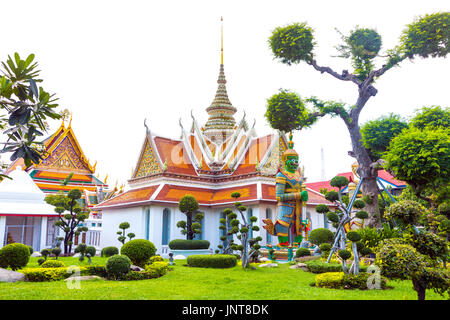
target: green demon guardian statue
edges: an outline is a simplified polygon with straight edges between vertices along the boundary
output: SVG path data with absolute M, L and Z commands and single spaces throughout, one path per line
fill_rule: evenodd
M 281 158 L 283 165 L 279 166 L 276 176 L 276 199 L 278 204 L 277 213 L 277 219 L 275 224 L 269 219 L 261 220 L 266 224 L 264 227 L 268 233 L 274 236 L 278 236 L 279 246 L 286 247 L 295 245 L 293 243 L 300 244 L 303 238 L 302 234 L 303 230 L 307 234 L 309 230 L 309 220 L 302 220 L 302 207 L 308 199 L 308 194 L 303 183 L 303 177 L 299 165 L 299 157 L 297 153 L 293 148 L 292 132 L 289 137 L 288 148 L 283 154 Z

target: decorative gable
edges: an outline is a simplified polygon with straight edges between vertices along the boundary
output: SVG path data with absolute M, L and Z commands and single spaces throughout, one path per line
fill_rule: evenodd
M 140 158 L 138 162 L 137 168 L 133 177 L 134 178 L 138 178 L 143 177 L 157 173 L 163 172 L 163 169 L 161 168 L 153 150 L 152 145 L 148 137 L 147 137 L 145 141 L 145 146 Z
M 91 171 L 82 156 L 77 150 L 68 135 L 50 152 L 50 154 L 37 166 L 40 168 L 48 168 L 69 170 L 78 171 Z

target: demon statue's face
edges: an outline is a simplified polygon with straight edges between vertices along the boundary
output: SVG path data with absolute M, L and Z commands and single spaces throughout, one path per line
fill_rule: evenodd
M 290 155 L 286 157 L 285 163 L 285 167 L 286 171 L 293 173 L 297 170 L 299 163 L 299 158 L 298 156 Z

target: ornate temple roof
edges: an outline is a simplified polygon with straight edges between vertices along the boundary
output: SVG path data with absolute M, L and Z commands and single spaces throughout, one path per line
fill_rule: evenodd
M 98 211 L 107 208 L 118 208 L 131 207 L 154 204 L 178 204 L 180 200 L 184 195 L 189 194 L 193 195 L 197 200 L 200 206 L 210 207 L 232 205 L 236 200 L 230 196 L 234 192 L 239 192 L 241 195 L 238 202 L 249 203 L 265 202 L 275 204 L 277 203 L 275 195 L 275 185 L 263 183 L 251 183 L 230 187 L 209 188 L 205 187 L 186 185 L 179 185 L 168 183 L 161 183 L 163 184 L 154 185 L 130 190 L 109 200 L 102 203 L 95 207 Z M 327 204 L 331 206 L 334 205 L 326 200 L 324 195 L 307 188 L 309 198 L 308 205 Z

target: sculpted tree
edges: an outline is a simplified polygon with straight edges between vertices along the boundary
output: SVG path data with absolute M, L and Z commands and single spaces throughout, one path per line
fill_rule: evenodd
M 328 74 L 338 80 L 354 84 L 358 90 L 355 102 L 347 105 L 336 103 L 328 103 L 314 97 L 304 100 L 313 103 L 313 109 L 303 109 L 298 118 L 292 123 L 297 123 L 296 129 L 311 126 L 318 118 L 328 115 L 339 117 L 345 124 L 350 134 L 352 145 L 352 150 L 349 154 L 355 157 L 359 164 L 358 173 L 363 179 L 362 189 L 364 194 L 372 199 L 366 208 L 370 212 L 369 225 L 379 225 L 379 216 L 376 178 L 379 167 L 378 163 L 373 161 L 363 143 L 359 122 L 360 113 L 370 98 L 376 95 L 378 91 L 374 85 L 375 81 L 389 70 L 406 59 L 414 60 L 418 57 L 424 58 L 431 57 L 445 57 L 450 49 L 450 13 L 442 12 L 423 16 L 417 19 L 404 30 L 397 46 L 387 51 L 383 57 L 379 54 L 382 42 L 381 37 L 375 30 L 357 27 L 347 36 L 342 36 L 343 44 L 337 47 L 341 57 L 351 60 L 353 70 L 338 72 L 329 67 L 320 65 L 316 60 L 313 51 L 315 45 L 313 31 L 306 23 L 296 23 L 283 27 L 276 28 L 269 39 L 270 46 L 275 57 L 283 63 L 290 65 L 305 62 L 319 72 Z M 379 68 L 375 67 L 374 60 L 377 56 L 385 60 L 384 64 Z
M 181 233 L 187 237 L 187 240 L 193 240 L 195 235 L 201 233 L 201 223 L 200 223 L 204 216 L 204 214 L 198 211 L 199 207 L 198 201 L 196 200 L 194 196 L 187 194 L 180 199 L 179 206 L 180 211 L 186 215 L 187 219 L 186 221 L 180 221 L 177 223 L 177 227 L 181 228 Z
M 79 236 L 83 232 L 87 232 L 88 228 L 85 226 L 80 226 L 89 216 L 89 209 L 80 206 L 78 201 L 82 196 L 82 192 L 78 189 L 71 189 L 67 195 L 60 193 L 53 195 L 48 195 L 44 200 L 49 204 L 55 206 L 55 212 L 57 212 L 59 220 L 54 223 L 54 225 L 60 228 L 65 234 L 63 239 L 64 245 L 64 254 L 70 253 L 72 249 L 73 241 L 74 236 Z

